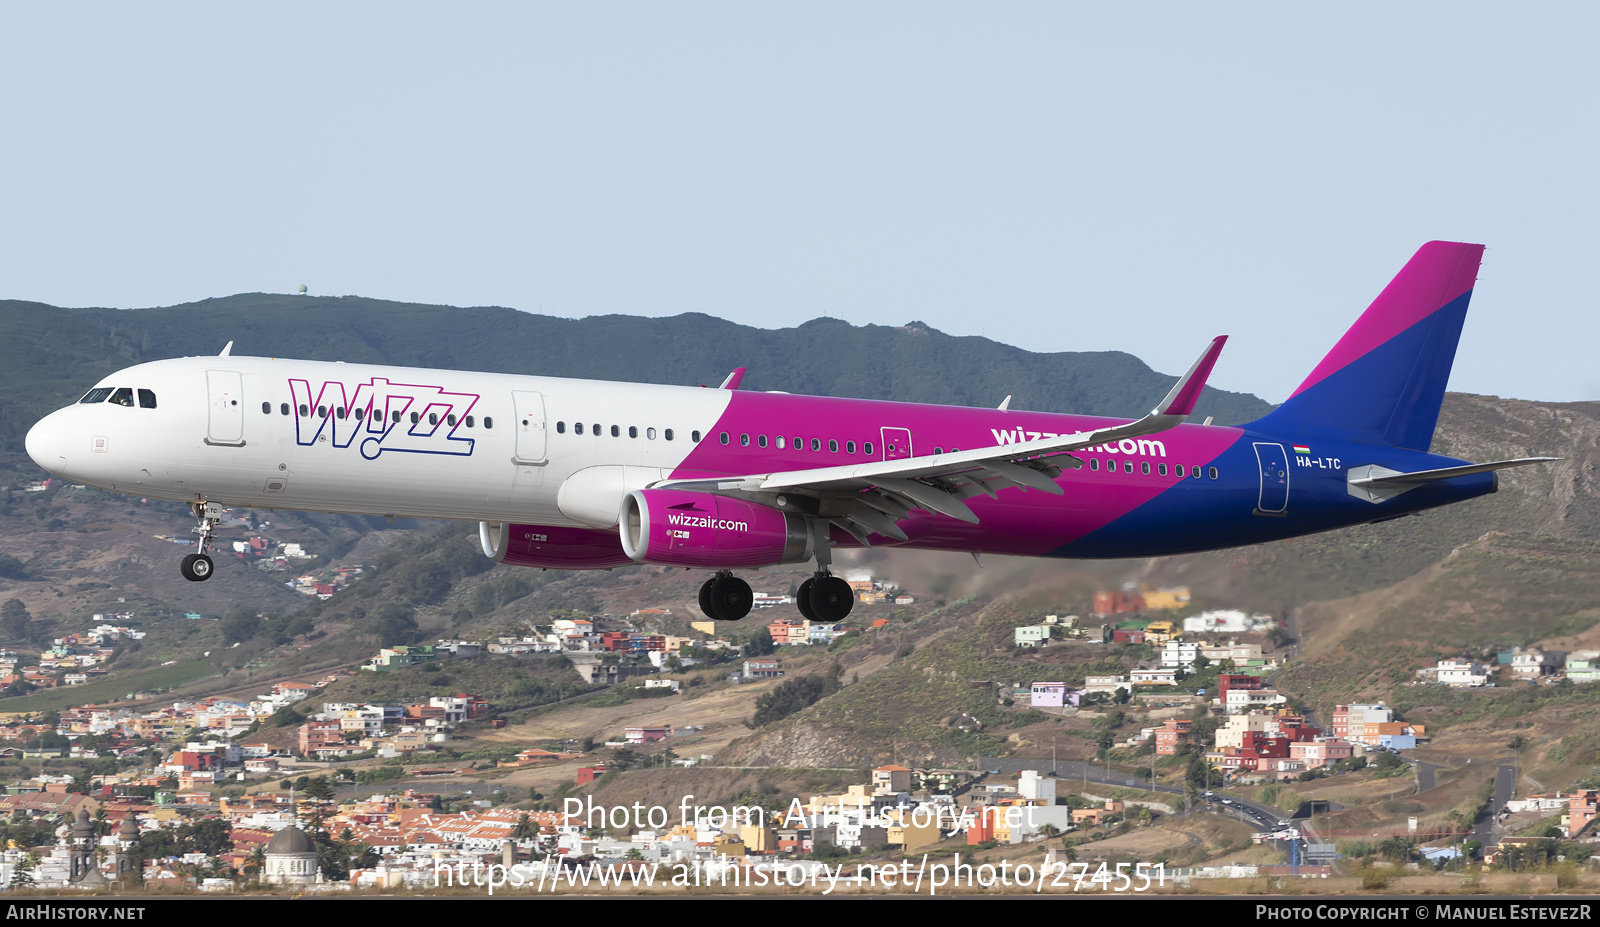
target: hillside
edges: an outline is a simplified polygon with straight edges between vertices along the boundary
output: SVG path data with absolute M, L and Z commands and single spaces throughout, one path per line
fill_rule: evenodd
M 0 448 L 19 452 L 26 428 L 49 411 L 74 400 L 99 377 L 131 364 L 177 356 L 215 354 L 230 339 L 239 355 L 288 357 L 688 385 L 719 382 L 733 367 L 749 367 L 744 389 L 991 407 L 1013 394 L 1012 409 L 1138 417 L 1175 382 L 1127 353 L 1113 352 L 1038 354 L 977 337 L 951 337 L 922 325 L 857 327 L 836 319 L 820 318 L 791 329 L 759 330 L 694 313 L 664 319 L 612 316 L 567 320 L 499 308 L 464 308 L 397 303 L 361 298 L 245 294 L 156 309 L 67 309 L 17 301 L 0 301 L 0 385 L 8 399 L 0 408 Z M 1253 396 L 1207 389 L 1196 411 L 1227 423 L 1254 420 L 1271 407 Z

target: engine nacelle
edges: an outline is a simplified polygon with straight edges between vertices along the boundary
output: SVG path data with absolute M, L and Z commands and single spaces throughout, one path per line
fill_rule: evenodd
M 624 498 L 619 516 L 622 550 L 635 561 L 672 566 L 716 568 L 754 567 L 803 562 L 812 557 L 813 544 L 806 517 L 743 500 L 702 492 L 666 489 L 647 489 L 630 492 Z
M 623 550 L 614 531 L 564 527 L 480 522 L 480 542 L 485 555 L 498 563 L 539 568 L 572 570 L 603 569 L 633 564 L 632 560 Z

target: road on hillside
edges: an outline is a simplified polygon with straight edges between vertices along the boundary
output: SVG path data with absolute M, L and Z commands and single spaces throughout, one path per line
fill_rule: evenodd
M 1105 766 L 1077 761 L 1040 759 L 983 757 L 983 771 L 1012 776 L 1026 770 L 1055 773 L 1055 778 L 1146 790 L 1183 797 L 1186 791 L 1183 787 L 1163 784 L 1153 784 L 1138 774 L 1112 768 L 1108 775 Z M 1235 817 L 1259 831 L 1271 831 L 1288 827 L 1288 820 L 1271 807 L 1220 792 L 1206 791 L 1203 796 L 1217 810 Z
M 1497 767 L 1496 780 L 1489 805 L 1473 826 L 1473 837 L 1481 842 L 1485 847 L 1497 846 L 1500 838 L 1495 831 L 1495 824 L 1500 814 L 1513 795 L 1516 776 L 1516 767 L 1511 764 L 1502 764 Z

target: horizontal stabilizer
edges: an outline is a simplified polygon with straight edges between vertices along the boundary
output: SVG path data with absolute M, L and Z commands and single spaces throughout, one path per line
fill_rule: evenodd
M 1530 457 L 1412 472 L 1401 472 L 1375 465 L 1350 468 L 1347 479 L 1350 494 L 1374 503 L 1381 502 L 1428 482 L 1522 466 L 1559 460 L 1555 457 Z

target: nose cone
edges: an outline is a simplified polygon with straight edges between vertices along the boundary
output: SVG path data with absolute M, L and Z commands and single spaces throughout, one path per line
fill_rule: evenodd
M 47 416 L 30 429 L 25 439 L 25 451 L 41 468 L 55 475 L 63 475 L 67 465 L 67 449 L 69 437 L 63 424 L 60 412 Z

